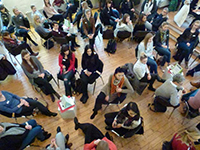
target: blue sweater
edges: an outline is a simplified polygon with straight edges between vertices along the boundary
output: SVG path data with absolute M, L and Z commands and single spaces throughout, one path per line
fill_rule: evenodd
M 8 113 L 15 113 L 19 114 L 21 112 L 22 108 L 22 107 L 19 108 L 17 107 L 19 103 L 20 105 L 20 99 L 22 99 L 18 96 L 14 94 L 10 93 L 6 91 L 1 91 L 4 96 L 5 96 L 6 100 L 1 102 L 0 103 L 0 110 Z

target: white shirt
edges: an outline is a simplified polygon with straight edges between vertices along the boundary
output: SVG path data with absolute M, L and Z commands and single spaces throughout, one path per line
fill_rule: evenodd
M 138 45 L 138 50 L 137 59 L 139 59 L 142 52 L 143 52 L 149 57 L 153 59 L 153 40 L 151 43 L 147 43 L 147 47 L 145 50 L 144 42 L 140 42 L 139 47 Z
M 146 72 L 148 75 L 149 71 L 149 68 L 148 70 L 147 64 L 143 64 L 139 59 L 135 64 L 133 68 L 133 70 L 139 80 L 141 80 L 145 75 Z

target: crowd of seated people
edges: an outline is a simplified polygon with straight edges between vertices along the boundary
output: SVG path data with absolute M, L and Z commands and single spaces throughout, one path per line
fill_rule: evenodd
M 85 44 L 84 51 L 82 55 L 80 80 L 82 85 L 82 94 L 80 101 L 84 104 L 88 101 L 89 97 L 88 91 L 88 84 L 92 84 L 101 76 L 105 62 L 103 63 L 94 49 L 95 39 L 99 33 L 103 34 L 103 27 L 108 25 L 113 26 L 114 36 L 121 41 L 127 38 L 133 37 L 139 43 L 137 47 L 137 61 L 132 68 L 136 77 L 140 82 L 149 83 L 148 90 L 155 92 L 155 97 L 161 97 L 174 107 L 179 106 L 179 102 L 181 95 L 185 92 L 181 86 L 183 84 L 184 78 L 180 73 L 167 80 L 161 79 L 158 74 L 158 66 L 155 56 L 155 50 L 163 58 L 160 64 L 162 72 L 166 62 L 169 67 L 171 59 L 171 51 L 169 45 L 169 32 L 167 20 L 168 20 L 168 8 L 164 8 L 161 14 L 157 14 L 157 4 L 156 0 L 145 0 L 142 5 L 138 20 L 135 23 L 135 13 L 134 2 L 131 0 L 116 1 L 106 0 L 101 13 L 100 19 L 101 23 L 97 23 L 97 12 L 93 17 L 92 13 L 93 3 L 89 0 L 81 0 L 80 8 L 76 14 L 77 6 L 77 0 L 54 0 L 52 4 L 49 0 L 44 0 L 44 14 L 46 18 L 37 10 L 35 5 L 31 5 L 33 23 L 36 32 L 41 34 L 46 41 L 51 37 L 60 37 L 66 39 L 66 43 L 62 45 L 58 56 L 59 74 L 63 79 L 66 96 L 73 96 L 72 91 L 74 85 L 73 81 L 76 70 L 76 66 L 77 60 L 74 52 L 76 47 L 81 47 L 76 42 L 77 35 L 65 30 L 63 24 L 65 19 L 69 19 L 71 25 L 77 23 L 77 30 L 82 32 L 89 40 L 89 44 Z M 4 6 L 0 4 L 1 21 L 0 30 L 7 30 L 2 32 L 4 44 L 11 54 L 16 55 L 21 53 L 22 61 L 21 66 L 32 85 L 36 86 L 42 89 L 45 94 L 50 96 L 54 103 L 56 95 L 57 99 L 61 97 L 50 83 L 52 76 L 43 66 L 37 57 L 38 53 L 33 52 L 32 48 L 27 43 L 27 37 L 37 47 L 37 43 L 29 36 L 30 27 L 29 23 L 25 15 L 16 8 L 13 9 L 14 16 L 12 17 Z M 10 149 L 8 141 L 13 140 L 12 146 L 18 149 L 22 149 L 33 142 L 35 137 L 42 141 L 47 139 L 52 135 L 41 129 L 43 128 L 34 121 L 33 119 L 24 124 L 20 124 L 0 123 L 0 143 L 6 143 L 0 145 L 0 149 Z M 132 137 L 135 134 L 143 134 L 143 119 L 140 114 L 138 104 L 134 102 L 129 102 L 119 111 L 105 114 L 105 118 L 106 130 L 109 130 L 124 138 Z M 103 87 L 96 98 L 90 119 L 94 119 L 103 105 L 116 104 L 120 104 L 125 101 L 128 93 L 133 94 L 134 92 L 133 88 L 129 81 L 126 77 L 123 68 L 119 67 L 109 76 L 107 84 Z M 37 107 L 41 113 L 47 116 L 57 116 L 57 113 L 52 112 L 46 107 L 38 101 L 31 98 L 22 98 L 6 91 L 0 91 L 0 111 L 6 113 L 11 114 L 15 113 L 16 117 L 32 115 Z M 118 149 L 113 142 L 112 138 L 108 133 L 104 136 L 100 130 L 92 124 L 88 123 L 79 123 L 78 118 L 74 117 L 75 130 L 80 129 L 84 132 L 85 136 L 84 150 L 92 149 L 115 150 Z M 185 58 L 186 68 L 188 67 L 189 56 L 198 43 L 198 39 L 200 22 L 197 15 L 193 14 L 196 18 L 190 27 L 186 29 L 182 35 L 178 38 L 178 51 L 174 57 L 180 65 Z M 72 144 L 68 143 L 69 135 L 64 136 L 61 131 L 60 127 L 58 127 L 56 136 L 46 148 L 50 150 L 57 149 L 70 149 Z M 199 115 L 199 91 L 198 89 L 182 96 L 182 100 L 187 100 L 190 111 Z M 183 137 L 191 134 L 187 131 L 175 134 L 171 142 L 173 149 L 188 148 L 188 144 Z M 153 103 L 149 105 L 151 110 L 155 112 L 165 112 L 168 107 L 163 105 L 155 98 Z M 193 76 L 195 72 L 199 71 L 199 64 L 196 67 L 188 71 L 186 75 Z M 14 27 L 18 36 L 23 36 L 23 42 L 9 35 L 14 32 Z M 154 87 L 155 80 L 162 83 L 156 90 Z M 0 55 L 0 61 L 6 61 L 6 57 Z M 191 9 L 193 13 L 198 12 L 198 8 L 196 7 Z M 16 70 L 13 68 L 12 72 L 7 72 L 7 74 L 15 74 Z M 71 16 L 76 13 L 74 21 Z M 200 88 L 199 81 L 195 87 Z M 53 21 L 49 23 L 49 19 Z M 199 136 L 196 140 L 200 139 Z

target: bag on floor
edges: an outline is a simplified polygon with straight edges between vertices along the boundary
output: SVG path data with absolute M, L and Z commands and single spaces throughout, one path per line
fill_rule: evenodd
M 107 46 L 104 50 L 109 53 L 114 54 L 116 52 L 117 44 L 115 40 L 114 39 L 110 39 L 108 42 Z
M 165 141 L 164 141 L 162 146 L 162 150 L 172 150 L 172 147 L 171 142 Z
M 103 39 L 114 39 L 114 34 L 113 30 L 109 29 L 105 30 L 107 31 L 103 31 Z
M 53 47 L 54 47 L 54 42 L 50 40 L 48 40 L 44 43 L 44 47 L 49 50 L 50 49 Z
M 76 80 L 75 81 L 75 86 L 74 90 L 77 95 L 78 95 L 82 93 L 83 93 L 83 82 L 80 78 Z

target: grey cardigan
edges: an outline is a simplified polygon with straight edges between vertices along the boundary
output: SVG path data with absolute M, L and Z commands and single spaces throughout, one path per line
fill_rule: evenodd
M 21 66 L 24 72 L 30 81 L 32 83 L 33 83 L 33 79 L 36 78 L 38 78 L 38 75 L 36 74 L 31 73 L 27 71 L 24 65 L 22 64 Z M 31 56 L 31 58 L 32 58 L 34 63 L 35 63 L 38 68 L 40 72 L 40 73 L 44 73 L 45 71 L 41 63 L 35 56 Z

